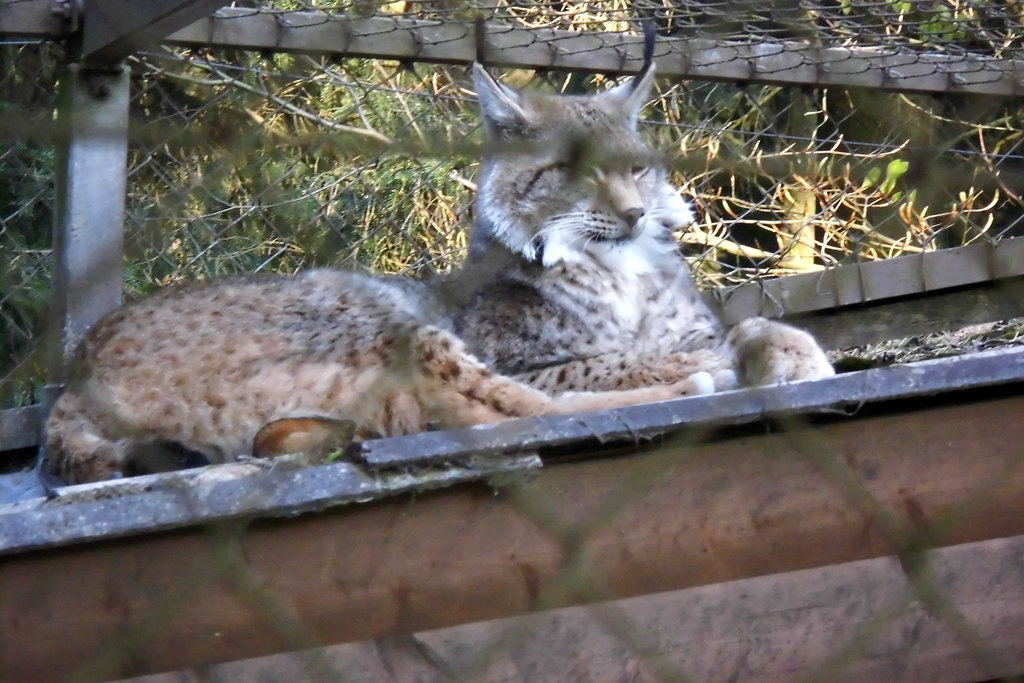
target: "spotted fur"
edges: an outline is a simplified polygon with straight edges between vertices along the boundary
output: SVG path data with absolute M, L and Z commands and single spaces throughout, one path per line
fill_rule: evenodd
M 313 270 L 294 277 L 244 277 L 173 288 L 125 306 L 96 325 L 85 340 L 77 374 L 56 403 L 46 425 L 46 448 L 53 467 L 68 482 L 94 481 L 130 471 L 150 452 L 170 444 L 220 463 L 252 452 L 253 440 L 264 425 L 289 417 L 355 421 L 363 434 L 401 435 L 435 426 L 456 427 L 526 416 L 556 414 L 658 401 L 709 390 L 701 378 L 623 392 L 561 392 L 554 397 L 490 370 L 467 351 L 462 340 L 452 334 L 425 287 L 413 283 L 330 270 Z
M 45 447 L 54 469 L 69 482 L 92 481 L 129 472 L 156 453 L 190 453 L 215 463 L 240 455 L 269 451 L 338 431 L 314 424 L 354 422 L 362 436 L 407 434 L 434 426 L 456 427 L 526 416 L 559 414 L 651 402 L 730 387 L 739 371 L 754 381 L 814 377 L 798 362 L 796 371 L 779 372 L 774 358 L 777 323 L 744 326 L 730 336 L 698 296 L 670 233 L 691 220 L 690 211 L 634 130 L 653 72 L 597 96 L 561 97 L 509 91 L 476 66 L 474 77 L 484 114 L 487 141 L 470 260 L 459 274 L 435 287 L 409 279 L 365 276 L 336 270 L 314 270 L 295 276 L 250 276 L 171 288 L 127 305 L 99 322 L 83 341 L 77 372 L 47 418 Z M 809 358 L 822 353 L 803 332 L 785 342 L 804 343 Z M 766 358 L 765 364 L 736 358 L 747 349 Z M 291 440 L 290 428 L 305 432 Z

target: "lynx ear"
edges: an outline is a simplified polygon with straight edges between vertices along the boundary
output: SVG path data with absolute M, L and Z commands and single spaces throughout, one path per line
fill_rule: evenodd
M 485 125 L 503 131 L 514 131 L 521 130 L 525 127 L 527 116 L 521 105 L 521 99 L 519 93 L 497 82 L 480 63 L 476 62 L 473 66 L 473 80 L 484 119 Z
M 638 74 L 629 80 L 605 92 L 600 96 L 616 101 L 625 114 L 630 125 L 634 128 L 638 122 L 641 109 L 648 100 L 653 83 L 655 70 L 655 66 L 652 62 L 644 66 Z

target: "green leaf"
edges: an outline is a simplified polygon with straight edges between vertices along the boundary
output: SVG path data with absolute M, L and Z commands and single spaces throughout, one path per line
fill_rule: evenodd
M 870 188 L 877 184 L 881 176 L 881 169 L 878 167 L 872 167 L 865 175 L 864 179 L 861 186 L 861 190 L 865 190 Z
M 901 176 L 905 174 L 909 167 L 909 163 L 901 159 L 895 159 L 886 166 L 885 180 L 879 189 L 886 194 L 891 194 L 895 189 L 896 184 Z

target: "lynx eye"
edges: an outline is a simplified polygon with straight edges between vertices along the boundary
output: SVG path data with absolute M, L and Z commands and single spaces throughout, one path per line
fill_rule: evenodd
M 635 166 L 630 169 L 635 179 L 640 179 L 646 176 L 652 169 L 648 166 Z
M 537 182 L 544 176 L 548 174 L 558 174 L 562 176 L 570 177 L 573 172 L 573 168 L 568 164 L 563 162 L 556 162 L 536 169 L 530 178 L 519 192 L 520 197 L 524 197 L 532 192 Z
M 569 174 L 571 178 L 584 181 L 602 180 L 604 176 L 604 170 L 598 166 L 593 164 L 591 159 L 582 157 L 580 158 L 571 160 L 568 166 L 569 170 Z

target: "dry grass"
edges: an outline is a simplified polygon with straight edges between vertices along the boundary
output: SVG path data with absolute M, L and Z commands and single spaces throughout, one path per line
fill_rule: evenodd
M 908 363 L 937 358 L 952 357 L 997 348 L 1016 346 L 1024 347 L 1024 317 L 1012 320 L 973 325 L 955 330 L 890 340 L 878 343 L 837 350 L 830 353 L 830 357 L 839 372 L 850 371 Z

